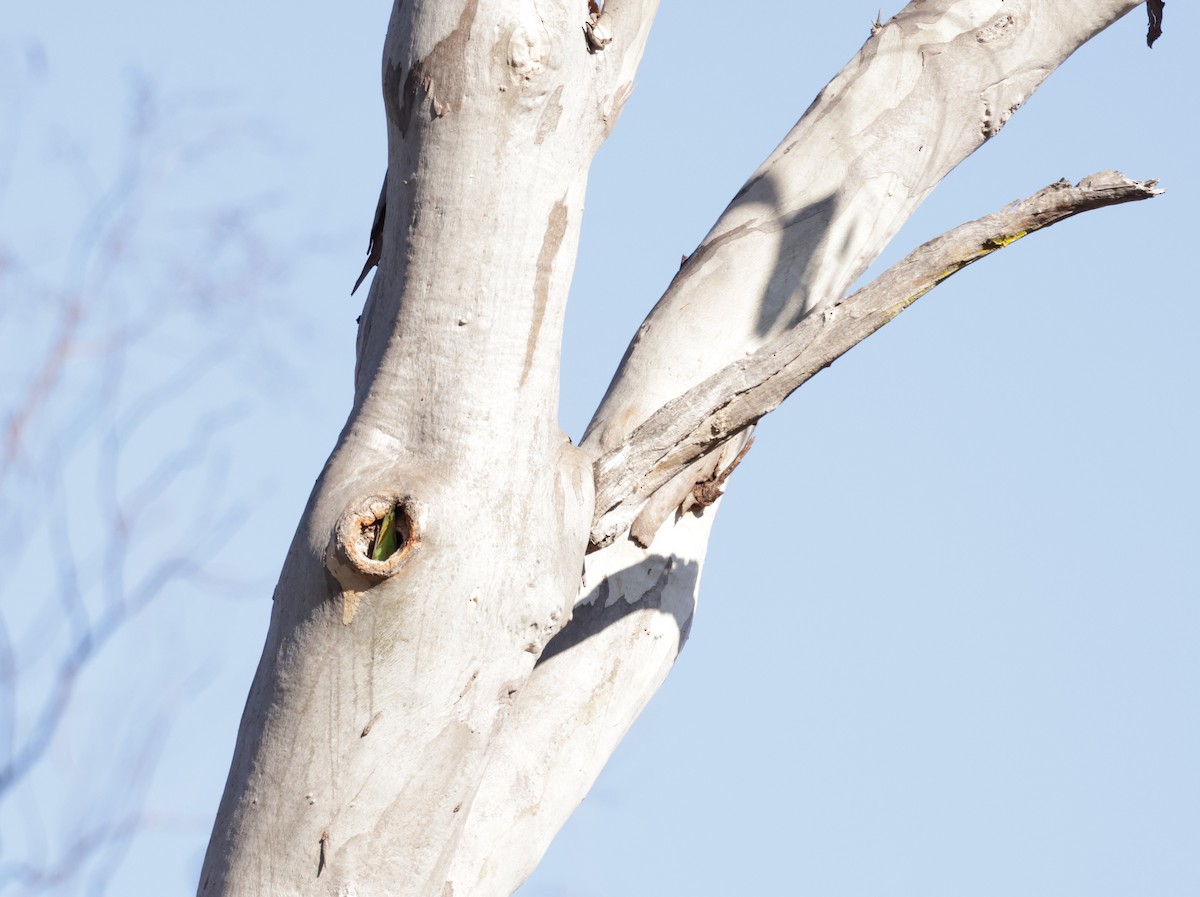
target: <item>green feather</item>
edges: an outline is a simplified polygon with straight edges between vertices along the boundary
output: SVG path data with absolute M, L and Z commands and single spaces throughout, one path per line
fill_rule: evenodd
M 376 561 L 384 561 L 398 550 L 397 534 L 395 524 L 395 511 L 393 507 L 379 523 L 377 535 L 371 557 Z

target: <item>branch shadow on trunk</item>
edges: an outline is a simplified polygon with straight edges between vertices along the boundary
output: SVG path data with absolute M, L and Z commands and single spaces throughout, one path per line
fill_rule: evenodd
M 701 567 L 695 560 L 682 561 L 677 556 L 647 555 L 643 562 L 605 579 L 575 606 L 571 620 L 551 639 L 537 661 L 537 667 L 575 647 L 587 639 L 602 632 L 614 624 L 639 611 L 656 610 L 675 619 L 679 637 L 676 654 L 681 651 L 689 635 L 695 609 L 694 597 Z M 615 593 L 610 583 L 628 572 L 644 579 L 646 571 L 656 571 L 657 575 L 648 589 L 633 589 L 628 592 L 639 597 L 630 602 L 623 593 Z

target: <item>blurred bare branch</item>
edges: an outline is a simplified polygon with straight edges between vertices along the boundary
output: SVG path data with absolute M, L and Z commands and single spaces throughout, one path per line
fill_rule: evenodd
M 188 196 L 195 170 L 236 146 L 239 129 L 215 113 L 178 102 L 159 104 L 152 89 L 134 84 L 122 149 L 111 176 L 95 171 L 88 152 L 64 138 L 40 161 L 89 198 L 77 225 L 32 248 L 20 232 L 0 232 L 0 705 L 0 894 L 102 891 L 135 834 L 158 826 L 203 826 L 208 820 L 165 821 L 143 808 L 144 795 L 180 700 L 201 686 L 195 675 L 206 662 L 189 656 L 182 641 L 165 670 L 143 651 L 119 658 L 133 680 L 155 683 L 162 696 L 136 707 L 114 694 L 111 708 L 84 707 L 87 678 L 135 620 L 157 604 L 192 593 L 223 594 L 237 588 L 214 564 L 247 518 L 249 504 L 226 487 L 238 428 L 254 410 L 231 386 L 227 368 L 278 361 L 255 340 L 268 330 L 278 333 L 282 304 L 273 305 L 267 286 L 285 282 L 288 251 L 271 238 L 264 219 L 278 204 L 269 196 L 220 204 L 212 195 Z M 0 106 L 0 199 L 23 175 L 14 137 L 22 132 L 22 105 Z M 0 47 L 0 81 L 23 77 L 18 95 L 36 94 L 37 54 L 23 67 Z M 87 757 L 70 756 L 71 731 L 87 725 L 83 710 L 101 710 L 107 731 L 91 735 Z M 75 777 L 65 799 L 61 776 Z

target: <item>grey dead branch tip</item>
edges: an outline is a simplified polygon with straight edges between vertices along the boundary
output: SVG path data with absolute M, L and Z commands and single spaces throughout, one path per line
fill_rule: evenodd
M 651 505 L 656 494 L 697 461 L 717 451 L 777 407 L 798 387 L 901 313 L 922 296 L 956 272 L 1034 232 L 1085 211 L 1161 195 L 1156 180 L 1134 181 L 1115 171 L 1102 171 L 1082 179 L 1076 186 L 1062 180 L 995 213 L 952 229 L 918 248 L 866 286 L 818 314 L 809 315 L 792 328 L 664 405 L 639 425 L 620 446 L 595 459 L 596 502 L 590 540 L 596 548 L 604 547 L 631 530 L 642 508 Z M 641 526 L 636 537 L 644 540 L 657 526 Z

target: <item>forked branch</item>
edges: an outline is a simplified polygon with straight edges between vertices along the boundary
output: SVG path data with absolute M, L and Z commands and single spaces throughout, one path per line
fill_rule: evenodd
M 1133 181 L 1113 170 L 1091 175 L 1074 186 L 1062 180 L 993 214 L 962 225 L 925 244 L 857 292 L 802 320 L 797 326 L 710 377 L 662 407 L 637 428 L 622 445 L 595 460 L 596 510 L 591 533 L 591 543 L 602 548 L 627 531 L 645 501 L 676 475 L 699 458 L 715 450 L 780 405 L 785 398 L 823 368 L 890 321 L 928 291 L 964 267 L 1025 236 L 1071 216 L 1100 207 L 1149 198 L 1162 193 L 1155 180 Z

